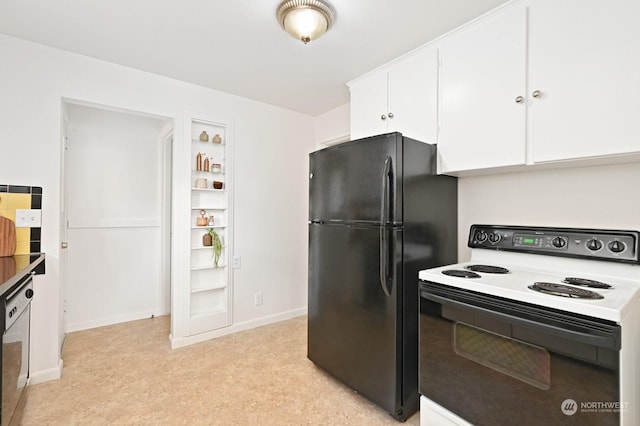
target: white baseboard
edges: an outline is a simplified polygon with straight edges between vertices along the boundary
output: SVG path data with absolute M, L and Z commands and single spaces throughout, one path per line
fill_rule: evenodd
M 296 309 L 262 317 L 255 319 L 231 325 L 231 326 L 216 330 L 191 336 L 173 338 L 175 337 L 170 336 L 171 349 L 176 349 L 227 335 L 255 328 L 302 316 L 307 314 L 307 307 Z
M 59 359 L 58 366 L 50 369 L 35 371 L 31 371 L 29 374 L 29 384 L 31 385 L 53 380 L 61 379 L 63 368 L 63 360 Z
M 143 313 L 137 313 L 93 320 L 66 324 L 65 333 L 69 333 L 79 331 L 126 322 L 147 319 L 154 315 L 156 317 L 169 314 L 169 312 L 163 313 L 157 313 L 145 312 Z

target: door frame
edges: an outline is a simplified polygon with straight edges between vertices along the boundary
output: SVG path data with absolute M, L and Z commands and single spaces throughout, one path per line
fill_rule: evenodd
M 106 105 L 90 101 L 70 98 L 60 97 L 61 111 L 60 156 L 60 219 L 59 223 L 60 259 L 60 282 L 61 296 L 59 321 L 60 327 L 60 357 L 62 358 L 63 343 L 67 333 L 66 314 L 66 299 L 69 291 L 67 257 L 61 244 L 67 242 L 68 234 L 67 205 L 67 186 L 66 182 L 67 156 L 66 156 L 69 120 L 67 110 L 67 105 L 73 105 L 110 111 L 136 116 L 152 118 L 165 121 L 166 125 L 158 132 L 158 141 L 161 145 L 161 171 L 158 177 L 161 181 L 161 221 L 160 225 L 161 241 L 160 254 L 164 266 L 160 272 L 160 276 L 163 283 L 157 293 L 153 296 L 168 313 L 172 314 L 171 269 L 171 253 L 172 235 L 171 228 L 173 165 L 173 141 L 176 122 L 175 118 L 155 113 L 136 110 L 119 106 Z

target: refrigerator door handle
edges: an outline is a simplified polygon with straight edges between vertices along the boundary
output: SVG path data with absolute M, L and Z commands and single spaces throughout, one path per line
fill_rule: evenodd
M 389 275 L 389 268 L 388 255 L 389 255 L 387 234 L 388 230 L 384 227 L 390 222 L 389 215 L 391 198 L 390 193 L 390 182 L 392 159 L 391 157 L 386 157 L 382 177 L 382 189 L 380 211 L 380 236 L 379 240 L 380 264 L 380 280 L 383 291 L 387 296 L 391 296 L 390 286 L 391 282 Z
M 379 242 L 380 246 L 379 250 L 380 254 L 380 281 L 382 289 L 386 296 L 391 296 L 391 291 L 389 285 L 392 281 L 389 276 L 388 247 L 388 243 L 387 234 L 388 230 L 384 227 L 380 227 L 380 233 Z
M 388 216 L 389 216 L 391 198 L 390 191 L 391 187 L 390 182 L 392 159 L 391 157 L 387 157 L 385 160 L 383 172 L 382 177 L 382 190 L 380 208 L 380 222 L 382 227 L 388 224 L 390 220 Z

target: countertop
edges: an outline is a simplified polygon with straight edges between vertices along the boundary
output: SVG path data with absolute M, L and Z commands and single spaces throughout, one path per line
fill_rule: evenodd
M 0 257 L 0 296 L 4 296 L 12 287 L 33 270 L 45 260 L 45 253 L 35 253 L 33 254 L 16 255 L 9 257 Z

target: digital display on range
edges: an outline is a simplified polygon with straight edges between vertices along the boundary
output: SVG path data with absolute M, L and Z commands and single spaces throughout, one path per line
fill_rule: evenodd
M 542 247 L 543 243 L 543 238 L 537 236 L 529 235 L 514 235 L 514 246 L 519 247 L 517 246 L 524 247 Z

